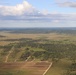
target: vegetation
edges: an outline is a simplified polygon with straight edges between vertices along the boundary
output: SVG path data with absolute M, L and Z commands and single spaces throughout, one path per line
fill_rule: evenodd
M 47 75 L 51 75 L 49 74 L 54 75 L 76 75 L 76 39 L 73 37 L 71 36 L 75 36 L 76 37 L 75 33 L 76 32 L 70 29 L 55 30 L 54 28 L 53 30 L 47 29 L 41 30 L 41 29 L 35 30 L 32 30 L 28 29 L 30 30 L 25 29 L 27 30 L 22 30 L 21 32 L 18 30 L 12 31 L 14 30 L 10 30 L 11 35 L 16 33 L 17 34 L 19 34 L 24 33 L 22 34 L 28 33 L 26 34 L 30 33 L 30 36 L 33 32 L 34 34 L 35 35 L 39 35 L 39 37 L 34 39 L 30 38 L 9 38 L 5 37 L 1 38 L 3 40 L 0 40 L 2 43 L 2 41 L 7 42 L 9 42 L 9 44 L 5 45 L 0 45 L 0 64 L 5 64 L 7 63 L 7 66 L 10 62 L 13 66 L 12 70 L 11 68 L 9 73 L 8 69 L 3 71 L 1 67 L 0 71 L 0 75 L 20 75 L 18 74 L 25 75 L 29 75 L 30 72 L 30 75 L 31 75 L 33 70 L 20 69 L 24 66 L 28 67 L 25 64 L 27 60 L 27 64 L 32 64 L 30 65 L 34 67 L 33 68 L 37 70 L 38 65 L 41 67 L 42 64 L 43 64 L 45 60 L 46 61 L 51 63 L 52 62 L 53 64 L 51 68 L 50 68 L 46 74 Z M 59 38 L 55 40 L 56 39 L 49 39 L 51 36 L 50 37 L 48 36 L 45 37 L 45 33 L 46 35 L 50 35 L 50 31 L 52 34 L 53 32 L 57 33 L 56 35 L 58 34 L 59 36 L 55 36 L 55 34 L 51 37 Z M 16 67 L 17 66 L 14 66 L 16 64 L 17 65 L 16 63 L 18 63 L 21 62 L 21 65 Z M 39 61 L 43 62 L 41 63 L 37 64 L 38 61 L 39 63 Z M 46 70 L 48 67 L 48 66 L 44 69 Z M 14 67 L 16 68 L 18 69 L 14 70 Z M 40 32 L 41 32 L 44 34 L 40 34 Z M 4 36 L 6 35 L 2 35 L 0 36 Z M 6 67 L 6 65 L 4 66 L 2 67 Z M 41 74 L 42 75 L 43 71 L 44 72 L 43 70 Z M 66 37 L 63 36 L 66 35 Z M 37 66 L 35 65 L 36 63 L 37 65 Z M 6 61 L 7 59 L 7 62 L 5 62 Z M 34 31 L 35 31 L 36 31 L 35 33 Z M 39 64 L 40 64 L 41 64 L 40 66 Z M 39 31 L 38 30 L 39 30 L 41 31 Z

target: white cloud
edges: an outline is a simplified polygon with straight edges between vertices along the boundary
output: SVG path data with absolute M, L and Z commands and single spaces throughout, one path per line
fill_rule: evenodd
M 59 20 L 54 20 L 51 22 L 58 23 L 61 21 Z
M 30 14 L 35 12 L 36 11 L 34 7 L 26 1 L 25 0 L 22 4 L 18 4 L 15 6 L 6 6 L 0 5 L 0 14 L 5 16 L 10 15 L 15 15 L 13 16 L 18 15 L 22 15 L 26 13 L 26 14 Z
M 48 9 L 47 11 L 46 9 L 42 11 L 42 14 L 46 15 L 49 14 Z
M 0 5 L 0 20 L 12 20 L 17 21 L 15 20 L 28 21 L 39 21 L 43 22 L 44 21 L 45 22 L 46 21 L 58 23 L 59 22 L 66 21 L 70 20 L 69 21 L 73 20 L 71 21 L 76 21 L 76 13 L 70 14 L 66 14 L 60 13 L 55 11 L 50 13 L 46 10 L 42 12 L 41 10 L 41 12 L 39 11 L 26 1 L 25 0 L 22 4 L 18 4 L 15 6 L 8 6 Z

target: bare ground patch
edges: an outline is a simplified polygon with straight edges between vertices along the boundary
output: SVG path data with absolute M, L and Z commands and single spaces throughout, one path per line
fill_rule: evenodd
M 21 62 L 7 63 L 0 63 L 0 70 L 3 70 L 1 69 L 6 70 L 8 69 L 9 71 L 10 69 L 13 70 L 13 69 L 16 70 L 20 70 L 27 71 L 31 72 L 31 75 L 43 75 L 43 74 L 48 67 L 49 67 L 50 63 L 45 61 L 41 61 L 35 62 L 36 61 L 32 62 Z

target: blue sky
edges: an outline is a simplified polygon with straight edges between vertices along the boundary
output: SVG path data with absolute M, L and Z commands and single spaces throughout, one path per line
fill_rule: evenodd
M 24 1 L 26 1 L 30 3 L 30 4 L 36 8 L 41 11 L 48 10 L 50 12 L 62 12 L 67 13 L 76 12 L 76 8 L 63 7 L 59 7 L 56 3 L 58 2 L 55 0 L 0 0 L 0 4 L 3 5 L 16 6 L 14 5 L 20 4 Z M 68 0 L 69 1 L 71 1 L 74 2 L 72 1 L 76 2 L 76 0 Z M 63 0 L 60 0 L 60 3 L 62 3 L 62 1 Z M 66 0 L 64 0 L 63 2 L 68 1 Z
M 65 1 L 59 0 L 0 0 L 0 27 L 76 27 L 75 23 L 76 25 L 76 0 L 63 0 Z M 33 16 L 30 16 L 31 15 Z

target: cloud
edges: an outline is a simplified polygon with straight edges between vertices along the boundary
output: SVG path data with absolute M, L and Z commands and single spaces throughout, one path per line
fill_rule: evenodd
M 75 21 L 76 21 L 76 13 L 70 14 L 64 14 L 56 12 L 50 13 L 46 10 L 44 11 L 43 12 L 38 10 L 26 1 L 25 0 L 22 4 L 18 4 L 15 6 L 8 6 L 0 5 L 0 20 L 7 20 L 11 21 L 9 20 L 17 21 L 15 20 L 28 21 L 35 21 L 33 22 L 37 21 L 41 22 L 39 21 L 43 22 L 47 22 L 45 21 L 50 22 L 54 22 L 57 23 L 58 22 L 69 21 L 67 20 L 72 21 L 70 20 Z
M 55 0 L 56 3 L 60 3 L 63 2 L 61 3 L 66 2 L 70 0 Z
M 76 1 L 66 0 L 61 1 L 63 0 L 55 0 L 58 5 L 64 7 L 71 7 L 75 8 L 76 6 Z
M 75 7 L 76 9 L 76 2 L 63 2 L 65 3 L 60 3 L 59 6 L 68 7 Z
M 0 5 L 0 14 L 4 16 L 11 15 L 15 16 L 19 16 L 25 14 L 29 14 L 27 15 L 35 13 L 37 10 L 35 10 L 35 8 L 30 4 L 26 1 L 25 0 L 22 4 L 18 4 L 15 6 L 6 6 Z

